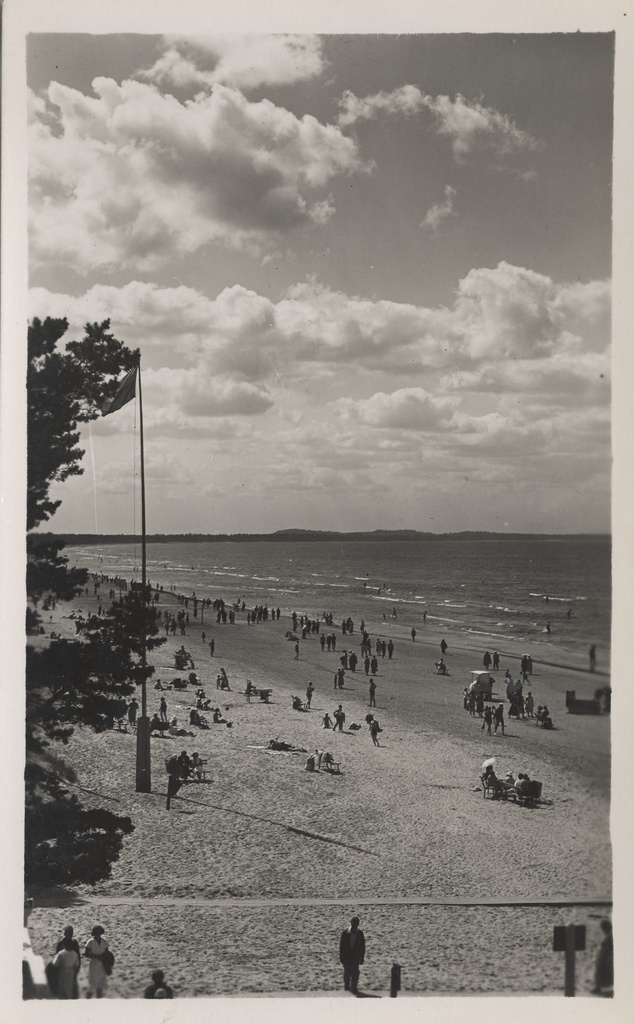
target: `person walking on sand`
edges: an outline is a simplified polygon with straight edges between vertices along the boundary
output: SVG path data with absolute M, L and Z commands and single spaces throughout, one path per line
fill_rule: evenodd
M 102 998 L 108 984 L 108 975 L 104 961 L 104 954 L 109 951 L 109 944 L 103 937 L 105 929 L 98 925 L 91 930 L 92 937 L 86 944 L 84 955 L 90 961 L 89 972 L 89 991 L 86 996 L 90 999 L 93 995 L 97 998 Z
M 504 723 L 504 709 L 501 703 L 495 708 L 494 719 L 494 731 L 497 735 L 498 728 L 501 727 L 502 735 L 504 735 L 505 728 Z
M 372 739 L 374 745 L 379 746 L 378 734 L 381 730 L 377 719 L 373 719 L 369 726 L 370 732 Z
M 360 967 L 364 962 L 366 946 L 364 933 L 359 927 L 360 922 L 358 916 L 352 916 L 349 928 L 342 932 L 339 945 L 339 960 L 343 967 L 344 989 L 356 995 L 358 991 L 358 986 L 360 971 Z
M 373 678 L 370 679 L 369 692 L 370 698 L 369 702 L 369 706 L 373 706 L 376 707 L 375 692 L 376 694 L 376 685 Z
M 306 704 L 309 709 L 311 706 L 312 695 L 314 691 L 314 686 L 311 680 L 306 689 Z

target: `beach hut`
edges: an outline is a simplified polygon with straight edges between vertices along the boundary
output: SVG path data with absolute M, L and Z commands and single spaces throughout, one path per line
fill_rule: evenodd
M 468 690 L 475 695 L 482 693 L 486 697 L 491 698 L 494 680 L 488 671 L 471 670 L 471 683 Z

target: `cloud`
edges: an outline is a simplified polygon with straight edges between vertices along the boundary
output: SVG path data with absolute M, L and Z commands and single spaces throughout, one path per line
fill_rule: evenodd
M 445 200 L 443 203 L 435 204 L 428 210 L 423 220 L 419 226 L 425 229 L 430 229 L 434 234 L 438 229 L 441 223 L 450 216 L 454 215 L 454 201 L 457 195 L 457 190 L 451 186 L 445 186 Z
M 326 395 L 341 370 L 402 374 L 443 373 L 448 375 L 443 386 L 460 379 L 478 391 L 508 387 L 514 390 L 519 376 L 540 381 L 545 390 L 583 377 L 590 384 L 608 370 L 610 291 L 607 282 L 563 284 L 529 269 L 502 262 L 493 268 L 475 268 L 459 281 L 452 306 L 430 307 L 350 296 L 310 281 L 291 286 L 277 302 L 241 285 L 232 285 L 212 300 L 191 287 L 161 288 L 154 284 L 131 282 L 122 288 L 96 286 L 76 298 L 37 288 L 31 292 L 30 315 L 68 316 L 74 326 L 111 316 L 111 332 L 164 364 L 195 371 L 203 382 L 229 380 L 258 386 L 259 396 L 249 391 L 250 401 L 263 407 L 270 398 L 269 387 L 303 386 L 320 379 Z M 211 388 L 208 393 L 216 401 L 220 396 Z
M 319 36 L 280 34 L 274 35 L 210 36 L 204 37 L 166 36 L 165 40 L 167 48 L 151 68 L 138 72 L 138 76 L 157 83 L 170 83 L 180 87 L 210 87 L 219 83 L 245 90 L 263 85 L 279 86 L 298 82 L 318 76 L 326 68 Z
M 186 417 L 199 417 L 252 416 L 262 414 L 272 407 L 273 401 L 265 390 L 252 384 L 204 374 L 200 367 L 192 370 L 174 370 L 165 368 L 145 371 L 144 378 L 156 404 L 164 406 L 170 404 L 177 407 Z
M 425 93 L 416 86 L 406 85 L 389 92 L 382 92 L 362 98 L 357 97 L 350 91 L 345 92 L 340 101 L 339 126 L 346 127 L 363 120 L 369 120 L 385 115 L 401 115 L 412 116 L 427 108 L 432 113 L 438 134 L 449 136 L 456 159 L 462 159 L 479 147 L 483 146 L 491 149 L 499 156 L 506 156 L 516 152 L 530 152 L 539 148 L 539 143 L 527 132 L 518 128 L 509 116 L 476 102 L 469 102 L 459 93 L 453 99 L 444 95 L 432 96 Z
M 92 97 L 53 81 L 46 92 L 46 111 L 39 100 L 32 101 L 29 153 L 32 257 L 36 265 L 52 261 L 70 266 L 77 272 L 143 266 L 147 272 L 214 242 L 258 252 L 277 244 L 281 236 L 304 226 L 324 223 L 334 212 L 331 196 L 315 196 L 336 177 L 364 170 L 355 141 L 344 136 L 338 127 L 323 124 L 309 114 L 300 118 L 264 99 L 252 104 L 237 90 L 218 84 L 211 93 L 182 102 L 142 82 L 95 78 Z
M 343 399 L 337 403 L 341 414 L 345 419 L 352 419 L 369 426 L 399 430 L 434 431 L 449 424 L 456 402 L 453 398 L 437 397 L 420 388 L 404 388 L 391 393 L 378 392 L 366 400 Z

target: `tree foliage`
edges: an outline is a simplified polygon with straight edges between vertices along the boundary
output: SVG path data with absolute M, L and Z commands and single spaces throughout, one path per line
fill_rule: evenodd
M 77 795 L 69 793 L 74 773 L 56 754 L 57 744 L 67 745 L 76 725 L 100 731 L 110 726 L 144 674 L 149 677 L 154 669 L 143 668 L 140 655 L 144 630 L 146 650 L 163 641 L 156 639 L 157 626 L 139 591 L 132 591 L 102 615 L 90 618 L 81 634 L 72 639 L 52 639 L 44 648 L 27 647 L 26 676 L 26 876 L 28 883 L 51 884 L 91 883 L 108 876 L 126 835 L 134 829 L 131 820 L 104 809 L 84 807 Z M 83 340 L 60 343 L 69 326 L 65 319 L 34 319 L 28 330 L 27 530 L 31 531 L 54 514 L 61 502 L 50 498 L 50 487 L 82 472 L 79 424 L 98 418 L 102 401 L 115 395 L 121 373 L 133 367 L 139 356 L 109 333 L 109 321 L 86 325 Z M 39 631 L 38 603 L 42 600 L 70 600 L 86 585 L 87 571 L 69 567 L 59 539 L 27 534 L 27 593 L 30 603 L 26 628 Z

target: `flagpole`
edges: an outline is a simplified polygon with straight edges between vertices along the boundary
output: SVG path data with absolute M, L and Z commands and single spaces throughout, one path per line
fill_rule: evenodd
M 141 506 L 141 561 L 142 565 L 141 582 L 142 603 L 141 608 L 141 665 L 142 669 L 141 714 L 137 724 L 136 792 L 151 793 L 150 731 L 147 713 L 147 686 L 145 673 L 147 664 L 147 653 L 146 649 L 147 637 L 147 576 L 146 553 L 146 518 L 143 413 L 140 356 L 139 354 L 137 379 L 138 383 L 140 437 Z

